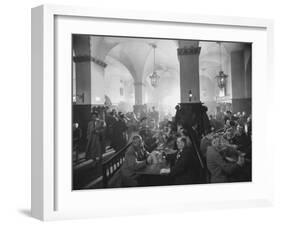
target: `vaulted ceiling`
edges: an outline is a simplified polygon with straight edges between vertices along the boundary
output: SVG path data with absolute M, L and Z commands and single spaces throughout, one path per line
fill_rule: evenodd
M 155 50 L 155 69 L 161 76 L 175 78 L 179 76 L 179 64 L 177 55 L 178 41 L 176 40 L 153 39 L 137 38 L 124 38 L 114 37 L 92 36 L 91 39 L 91 54 L 106 62 L 108 66 L 107 72 L 111 74 L 118 74 L 122 75 L 124 80 L 128 80 L 134 78 L 135 81 L 146 83 L 147 78 L 153 71 L 153 47 L 150 45 L 154 44 L 157 46 Z M 199 60 L 200 64 L 200 76 L 206 76 L 213 81 L 220 68 L 220 60 L 223 66 L 228 63 L 231 51 L 239 50 L 245 47 L 243 43 L 222 43 L 221 53 L 218 42 L 202 41 L 198 44 L 201 46 L 201 51 Z

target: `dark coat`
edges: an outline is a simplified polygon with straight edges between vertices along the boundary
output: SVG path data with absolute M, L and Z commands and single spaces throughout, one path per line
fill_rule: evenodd
M 102 130 L 103 126 L 103 122 L 99 120 L 95 120 L 94 122 L 93 120 L 88 123 L 87 136 L 86 154 L 86 158 L 89 159 L 93 159 L 100 158 L 101 160 L 102 154 L 102 146 L 100 137 L 100 133 Z
M 147 153 L 143 150 L 136 151 L 134 147 L 134 146 L 131 145 L 128 149 L 125 155 L 125 160 L 121 168 L 121 172 L 122 182 L 123 186 L 136 186 L 138 185 L 137 180 L 137 176 L 136 171 L 137 171 L 145 167 L 146 165 L 146 163 Z
M 170 175 L 174 178 L 174 184 L 180 185 L 183 184 L 194 184 L 199 183 L 200 179 L 200 170 L 201 168 L 200 163 L 197 157 L 195 152 L 190 148 L 184 148 L 179 154 L 178 152 L 177 158 L 175 164 L 171 169 Z
M 242 152 L 246 153 L 246 157 L 249 158 L 251 158 L 251 140 L 249 136 L 248 136 L 244 133 L 240 134 L 242 135 L 236 135 L 233 139 L 233 144 L 238 145 L 238 150 L 242 151 Z
M 117 151 L 121 150 L 127 143 L 126 137 L 126 133 L 127 127 L 125 122 L 123 121 L 125 120 L 117 120 L 113 125 L 112 130 L 113 128 L 112 141 L 111 146 Z
M 240 167 L 238 164 L 234 163 L 227 162 L 212 145 L 207 148 L 207 165 L 208 169 L 211 174 L 211 183 L 217 183 L 228 182 L 231 175 L 240 169 Z

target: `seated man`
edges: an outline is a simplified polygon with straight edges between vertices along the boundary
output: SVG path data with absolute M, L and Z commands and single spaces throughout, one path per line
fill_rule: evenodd
M 187 135 L 186 137 L 181 137 L 177 138 L 177 146 L 179 150 L 177 154 L 175 164 L 172 168 L 168 169 L 161 169 L 160 173 L 163 174 L 168 174 L 172 177 L 174 178 L 174 184 L 178 185 L 187 184 L 194 184 L 199 183 L 200 179 L 200 172 L 201 168 L 200 163 L 197 157 L 195 152 L 192 148 L 192 144 L 190 139 Z
M 202 155 L 203 158 L 206 159 L 206 154 L 208 146 L 210 146 L 212 141 L 213 135 L 213 133 L 210 133 L 208 134 L 201 139 L 200 144 L 200 151 Z
M 157 134 L 153 135 L 152 130 L 147 127 L 145 128 L 141 128 L 139 132 L 139 134 L 141 137 L 142 138 L 145 149 L 150 153 L 158 146 L 159 140 L 156 138 Z
M 235 133 L 235 135 L 232 140 L 233 142 L 233 144 L 237 145 L 237 149 L 245 153 L 246 153 L 246 157 L 251 158 L 251 141 L 249 136 L 247 136 L 244 130 L 243 126 L 239 125 L 238 124 Z
M 212 141 L 212 145 L 207 148 L 206 160 L 207 162 L 207 167 L 211 175 L 211 183 L 218 183 L 229 182 L 229 178 L 235 173 L 240 170 L 244 163 L 244 157 L 240 156 L 239 156 L 237 161 L 233 162 L 228 162 L 224 157 L 224 148 L 222 144 L 221 146 L 221 138 L 216 138 Z
M 137 177 L 136 171 L 141 169 L 145 167 L 151 160 L 151 158 L 149 158 L 149 153 L 144 150 L 141 136 L 137 135 L 135 135 L 132 139 L 132 144 L 128 149 L 125 155 L 125 160 L 121 168 L 122 185 L 126 187 L 131 187 L 138 186 Z

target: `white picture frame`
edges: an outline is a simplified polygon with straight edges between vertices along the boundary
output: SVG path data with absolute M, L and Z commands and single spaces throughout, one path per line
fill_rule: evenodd
M 273 179 L 269 176 L 273 170 L 273 150 L 268 148 L 267 123 L 268 112 L 272 104 L 263 93 L 272 94 L 273 78 L 273 24 L 271 20 L 247 18 L 224 17 L 174 14 L 165 12 L 155 14 L 151 12 L 138 12 L 94 9 L 90 8 L 50 5 L 44 5 L 32 9 L 32 187 L 32 194 L 31 209 L 32 216 L 42 220 L 50 220 L 72 218 L 82 218 L 150 213 L 183 211 L 197 209 L 247 207 L 270 205 L 273 203 Z M 60 65 L 69 65 L 70 60 L 69 41 L 63 39 L 76 32 L 87 33 L 89 28 L 93 29 L 93 25 L 97 26 L 95 34 L 121 35 L 128 36 L 138 35 L 156 37 L 175 37 L 179 28 L 184 30 L 188 27 L 190 31 L 183 32 L 182 37 L 188 39 L 193 38 L 215 40 L 248 41 L 253 43 L 253 158 L 253 181 L 249 183 L 179 186 L 152 188 L 111 189 L 94 191 L 71 191 L 69 177 L 71 180 L 71 168 L 68 163 L 64 165 L 63 160 L 68 161 L 71 152 L 69 148 L 71 144 L 70 140 L 71 123 L 67 124 L 70 112 L 69 108 L 70 102 L 64 102 L 68 97 L 71 87 L 67 76 L 72 77 L 67 73 L 72 67 L 60 69 Z M 169 26 L 169 29 L 160 29 L 157 34 L 152 28 Z M 174 26 L 175 34 L 170 33 Z M 66 137 L 60 136 L 65 131 Z M 64 120 L 63 114 L 68 114 Z M 129 29 L 133 26 L 139 28 Z

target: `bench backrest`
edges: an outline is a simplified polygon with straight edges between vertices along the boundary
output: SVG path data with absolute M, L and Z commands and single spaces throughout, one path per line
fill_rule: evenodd
M 116 172 L 120 169 L 125 159 L 125 154 L 128 148 L 131 144 L 132 143 L 130 143 L 126 145 L 126 146 L 116 153 L 109 159 L 102 164 L 103 178 L 103 186 L 104 188 L 108 187 L 109 180 L 113 177 Z

